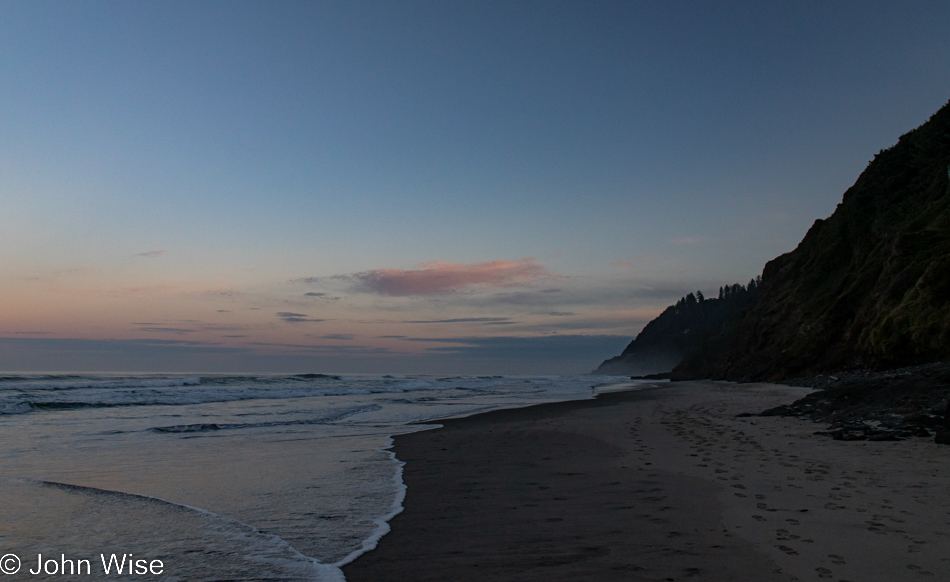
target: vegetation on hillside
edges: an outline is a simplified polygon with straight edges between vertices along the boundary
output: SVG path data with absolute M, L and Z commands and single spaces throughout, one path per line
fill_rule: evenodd
M 728 341 L 738 330 L 738 324 L 743 316 L 756 301 L 761 280 L 757 277 L 744 286 L 738 283 L 721 287 L 717 298 L 707 299 L 701 291 L 687 294 L 649 323 L 619 356 L 603 362 L 595 372 L 599 373 L 644 375 L 669 371 L 687 355 L 709 342 Z

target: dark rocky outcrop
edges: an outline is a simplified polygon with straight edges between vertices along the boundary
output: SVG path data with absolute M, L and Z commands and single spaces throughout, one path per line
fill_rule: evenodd
M 785 380 L 786 384 L 814 387 L 819 389 L 798 401 L 761 412 L 759 416 L 792 416 L 830 424 L 826 429 L 815 433 L 839 440 L 867 440 L 880 441 L 935 436 L 938 443 L 946 442 L 950 436 L 950 415 L 946 414 L 950 393 L 950 364 L 936 363 L 882 372 L 854 372 L 837 375 Z

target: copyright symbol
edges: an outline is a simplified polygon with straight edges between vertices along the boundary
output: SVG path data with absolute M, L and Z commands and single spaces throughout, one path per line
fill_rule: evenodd
M 21 569 L 21 563 L 19 558 L 14 554 L 7 554 L 0 558 L 0 572 L 9 575 L 15 574 Z

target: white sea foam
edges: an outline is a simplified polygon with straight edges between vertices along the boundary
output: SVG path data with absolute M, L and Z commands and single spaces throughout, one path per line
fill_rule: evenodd
M 392 437 L 388 437 L 388 445 L 383 448 L 396 466 L 392 481 L 395 494 L 390 512 L 373 519 L 377 526 L 375 531 L 363 540 L 360 548 L 356 549 L 332 566 L 341 568 L 367 552 L 376 548 L 380 539 L 391 531 L 389 521 L 404 510 L 403 503 L 406 497 L 407 489 L 402 477 L 405 463 L 397 458 L 392 448 L 393 444 Z

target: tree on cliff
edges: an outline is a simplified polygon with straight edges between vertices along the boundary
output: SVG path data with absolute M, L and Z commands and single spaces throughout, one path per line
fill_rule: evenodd
M 690 293 L 680 299 L 647 325 L 619 356 L 603 362 L 595 372 L 601 373 L 642 375 L 670 371 L 681 359 L 709 341 L 715 341 L 724 334 L 734 334 L 737 320 L 754 305 L 758 292 L 758 283 L 753 279 L 747 287 L 737 283 L 720 288 L 719 299 L 706 299 L 702 292 Z

